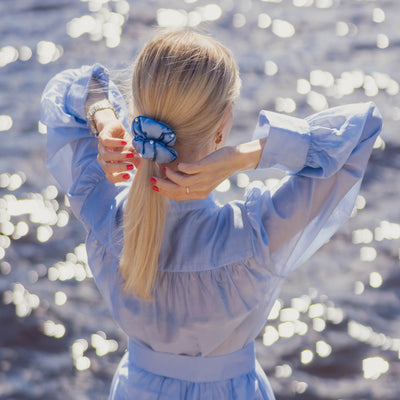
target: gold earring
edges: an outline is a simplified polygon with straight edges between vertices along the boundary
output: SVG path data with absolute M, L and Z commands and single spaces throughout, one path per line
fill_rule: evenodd
M 219 142 L 220 144 L 222 140 L 222 136 L 221 133 L 218 133 L 218 135 L 215 141 L 215 150 L 219 149 L 218 148 Z

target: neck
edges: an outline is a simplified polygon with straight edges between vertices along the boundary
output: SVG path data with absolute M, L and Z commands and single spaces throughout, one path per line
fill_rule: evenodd
M 178 158 L 172 162 L 167 165 L 170 169 L 177 170 L 177 164 L 181 162 L 182 163 L 194 163 L 199 161 L 211 153 L 216 149 L 211 145 L 202 146 L 201 148 L 191 148 L 180 146 L 174 146 L 174 147 L 178 154 Z

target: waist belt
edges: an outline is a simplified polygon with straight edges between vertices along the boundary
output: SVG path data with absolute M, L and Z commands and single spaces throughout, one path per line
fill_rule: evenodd
M 254 342 L 250 343 L 243 348 L 235 352 L 224 355 L 208 357 L 180 355 L 154 351 L 133 340 L 129 340 L 129 363 L 135 366 L 154 374 L 176 379 L 194 382 L 210 382 L 229 379 L 248 373 L 255 370 L 255 361 Z

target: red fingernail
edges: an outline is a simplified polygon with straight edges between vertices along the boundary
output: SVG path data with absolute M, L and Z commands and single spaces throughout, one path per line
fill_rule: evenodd
M 127 166 L 127 170 L 131 170 L 135 167 L 131 164 L 128 164 Z
M 150 181 L 152 184 L 156 184 L 156 179 L 155 178 L 151 178 Z
M 133 158 L 134 157 L 133 153 L 128 153 L 127 155 L 126 153 L 126 158 Z
M 127 145 L 127 142 L 125 141 L 121 141 L 121 145 L 123 146 Z
M 152 186 L 152 189 L 157 192 L 159 192 L 159 188 L 156 186 Z
M 164 174 L 166 171 L 166 167 L 163 167 Z
M 124 174 L 123 177 L 123 179 L 128 180 L 130 177 L 130 175 L 128 174 Z

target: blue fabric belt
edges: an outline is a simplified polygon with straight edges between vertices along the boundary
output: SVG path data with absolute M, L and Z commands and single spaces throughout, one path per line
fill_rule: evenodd
M 254 342 L 250 343 L 243 348 L 235 352 L 219 356 L 208 357 L 180 355 L 168 353 L 163 353 L 154 351 L 133 340 L 129 340 L 129 363 L 135 366 L 154 374 L 176 379 L 194 382 L 210 382 L 234 378 L 234 377 L 250 373 L 255 370 L 255 361 Z

